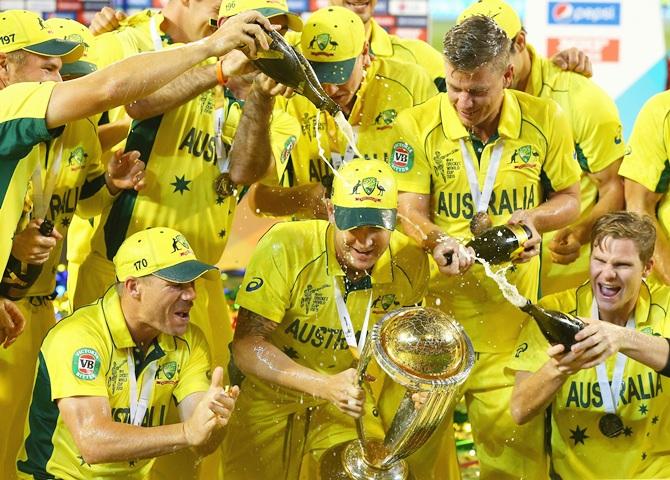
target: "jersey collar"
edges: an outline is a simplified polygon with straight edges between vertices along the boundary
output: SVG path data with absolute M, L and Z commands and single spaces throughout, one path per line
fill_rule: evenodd
M 390 283 L 393 281 L 392 260 L 391 248 L 390 245 L 375 264 L 371 273 L 371 280 L 373 285 L 380 283 Z M 326 230 L 326 240 L 327 272 L 328 276 L 346 276 L 336 257 L 334 241 L 334 234 L 335 230 L 331 223 Z
M 530 44 L 526 46 L 529 52 L 531 63 L 531 68 L 528 81 L 526 86 L 525 93 L 539 97 L 543 86 L 543 78 L 542 59 L 537 54 L 535 50 Z
M 505 88 L 501 114 L 498 127 L 498 135 L 502 138 L 510 138 L 515 139 L 519 138 L 521 129 L 521 110 L 517 99 L 514 93 Z M 441 94 L 440 106 L 443 131 L 446 137 L 453 141 L 463 138 L 469 138 L 469 132 L 462 124 L 446 93 Z
M 114 346 L 119 349 L 136 347 L 136 345 L 129 332 L 121 307 L 120 299 L 115 286 L 111 286 L 106 292 L 102 300 L 102 304 L 103 314 L 113 342 Z M 174 338 L 170 335 L 162 333 L 157 337 L 160 348 L 165 352 L 172 351 L 176 349 Z
M 393 48 L 390 35 L 372 18 L 370 20 L 370 31 L 369 42 L 371 55 L 374 55 L 384 57 L 391 57 L 393 54 Z

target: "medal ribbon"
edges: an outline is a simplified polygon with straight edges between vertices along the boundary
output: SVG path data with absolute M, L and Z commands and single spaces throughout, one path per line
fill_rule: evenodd
M 476 205 L 477 213 L 486 213 L 499 167 L 503 149 L 503 141 L 499 139 L 493 149 L 483 188 L 480 192 L 477 172 L 471 155 L 464 140 L 460 139 L 460 148 L 463 159 L 474 204 Z
M 217 165 L 221 173 L 229 173 L 230 169 L 230 160 L 225 150 L 222 136 L 224 120 L 224 108 L 217 108 L 214 115 L 215 133 L 215 145 L 216 149 Z
M 622 385 L 624 368 L 628 357 L 620 352 L 618 352 L 616 357 L 614 370 L 611 385 L 609 382 L 606 365 L 604 361 L 596 366 L 596 370 L 597 378 L 603 401 L 603 407 L 605 412 L 615 414 L 619 399 L 619 393 Z M 597 303 L 594 297 L 592 302 L 591 311 L 592 318 L 599 319 L 599 315 Z M 626 328 L 635 329 L 634 311 L 627 321 Z
M 145 414 L 153 391 L 155 376 L 157 369 L 157 359 L 149 363 L 145 370 L 139 400 L 137 396 L 137 382 L 135 370 L 135 365 L 132 352 L 132 348 L 128 348 L 127 355 L 127 361 L 129 372 L 130 398 L 129 400 L 130 414 L 130 422 L 132 425 L 141 426 Z
M 33 188 L 33 212 L 34 218 L 45 218 L 48 208 L 55 186 L 62 162 L 63 148 L 63 144 L 60 138 L 56 140 L 59 144 L 59 146 L 53 163 L 47 167 L 47 174 L 44 185 L 42 181 L 42 167 L 39 162 L 31 177 Z
M 159 51 L 163 49 L 163 43 L 158 28 L 158 17 L 154 16 L 151 20 L 150 25 L 150 32 L 154 46 L 154 51 Z
M 338 284 L 337 277 L 333 278 L 334 293 L 337 310 L 343 332 L 350 350 L 355 359 L 359 359 L 366 341 L 369 320 L 372 302 L 372 287 L 370 290 L 370 294 L 358 344 L 356 341 L 354 328 L 345 302 Z

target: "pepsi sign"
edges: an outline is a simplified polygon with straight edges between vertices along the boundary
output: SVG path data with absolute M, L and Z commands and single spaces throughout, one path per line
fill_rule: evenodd
M 548 24 L 595 25 L 620 25 L 620 2 L 614 2 L 599 3 L 594 2 L 549 2 L 548 7 Z

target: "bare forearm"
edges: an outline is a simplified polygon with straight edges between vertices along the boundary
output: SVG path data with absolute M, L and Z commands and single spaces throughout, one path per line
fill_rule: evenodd
M 122 119 L 108 124 L 102 125 L 98 127 L 98 136 L 100 143 L 102 152 L 104 153 L 109 151 L 113 147 L 122 141 L 127 137 L 131 125 L 130 118 L 126 117 Z
M 576 233 L 579 241 L 583 245 L 589 242 L 592 228 L 598 218 L 608 213 L 624 209 L 624 203 L 623 182 L 618 181 L 618 185 L 614 184 L 604 186 L 598 190 L 598 201 L 588 213 L 579 219 L 573 229 Z
M 412 238 L 425 249 L 432 251 L 438 242 L 440 236 L 444 235 L 441 229 L 430 220 L 427 207 L 428 201 L 428 196 L 409 193 L 401 193 L 399 200 L 398 215 L 403 232 Z
M 54 128 L 74 120 L 90 116 L 103 111 L 109 110 L 117 106 L 127 104 L 150 94 L 191 67 L 209 56 L 212 49 L 204 42 L 195 42 L 184 46 L 157 52 L 147 52 L 132 56 L 103 69 L 75 80 L 60 83 L 55 86 L 49 105 L 46 118 L 48 128 Z M 151 68 L 151 75 L 147 75 L 147 68 Z M 83 97 L 87 98 L 85 102 L 79 100 Z
M 269 342 L 259 337 L 251 336 L 233 340 L 233 353 L 236 365 L 245 373 L 254 375 L 263 380 L 290 389 L 303 392 L 317 397 L 321 397 L 327 377 L 295 362 L 278 348 Z
M 257 183 L 249 191 L 249 199 L 251 210 L 259 214 L 274 216 L 283 216 L 296 215 L 308 218 L 328 218 L 323 198 L 323 187 L 318 184 L 311 184 L 292 187 L 276 187 Z
M 274 97 L 266 95 L 257 88 L 255 83 L 249 92 L 235 136 L 231 152 L 231 168 L 230 172 L 231 178 L 235 184 L 248 185 L 259 180 L 265 176 L 272 162 L 272 155 L 270 133 L 270 122 L 274 101 Z
M 549 360 L 536 373 L 524 372 L 518 372 L 516 382 L 513 390 L 511 402 L 511 414 L 515 422 L 520 425 L 526 423 L 546 409 L 548 405 L 552 402 L 557 392 L 564 383 L 567 377 L 556 369 Z
M 96 425 L 89 428 L 82 428 L 79 435 L 74 436 L 83 458 L 87 463 L 92 464 L 125 461 L 149 458 L 169 454 L 188 447 L 182 423 L 153 427 L 142 427 L 109 421 L 102 426 Z
M 651 368 L 656 371 L 662 370 L 665 366 L 668 360 L 669 351 L 668 342 L 664 337 L 645 334 L 644 333 L 628 329 L 622 329 L 622 338 L 620 352 L 637 361 Z
M 139 120 L 156 116 L 171 110 L 191 100 L 203 92 L 215 87 L 217 83 L 215 69 L 215 65 L 196 66 L 187 71 L 153 93 L 126 106 L 126 110 L 132 118 Z
M 579 185 L 578 183 L 565 190 L 555 193 L 546 201 L 532 209 L 528 210 L 528 215 L 531 217 L 533 224 L 539 233 L 543 233 L 560 229 L 568 225 L 573 222 L 578 218 L 580 208 Z

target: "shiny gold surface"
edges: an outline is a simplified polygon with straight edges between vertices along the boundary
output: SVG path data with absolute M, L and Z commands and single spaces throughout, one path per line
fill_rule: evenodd
M 380 339 L 383 350 L 394 363 L 401 369 L 415 376 L 430 379 L 439 379 L 451 377 L 461 370 L 466 348 L 463 335 L 452 318 L 439 310 L 427 308 L 418 308 L 405 310 L 401 315 L 384 325 L 380 333 Z

